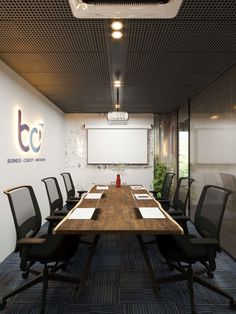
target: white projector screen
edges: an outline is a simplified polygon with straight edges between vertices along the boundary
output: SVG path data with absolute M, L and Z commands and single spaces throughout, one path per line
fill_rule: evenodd
M 88 129 L 88 164 L 147 164 L 147 129 Z

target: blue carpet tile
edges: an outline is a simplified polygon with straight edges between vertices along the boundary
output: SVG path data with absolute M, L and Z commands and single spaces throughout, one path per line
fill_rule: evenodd
M 48 287 L 46 313 L 51 314 L 58 313 L 105 314 L 187 314 L 191 312 L 186 281 L 162 285 L 159 297 L 154 294 L 148 271 L 135 235 L 117 235 L 113 234 L 101 236 L 84 289 L 78 294 L 76 290 L 76 285 L 57 282 L 50 282 Z M 2 313 L 35 314 L 40 312 L 42 284 L 38 284 L 10 299 Z M 228 301 L 224 298 L 196 284 L 194 288 L 197 313 L 210 314 L 236 313 L 230 309 Z M 217 268 L 214 279 L 207 279 L 207 275 L 202 275 L 206 279 L 214 282 L 236 298 L 236 262 L 222 251 L 217 258 Z M 19 258 L 18 253 L 13 253 L 0 264 L 0 296 L 12 290 L 27 281 L 21 277 L 19 269 Z M 65 273 L 79 278 L 83 269 L 89 250 L 87 245 L 81 244 L 74 258 Z M 173 273 L 168 270 L 161 257 L 155 244 L 148 246 L 148 251 L 156 276 L 167 276 Z M 42 269 L 41 265 L 37 264 L 34 269 Z M 93 240 L 90 236 L 85 240 Z M 152 237 L 144 237 L 148 240 Z M 30 275 L 29 279 L 34 277 Z M 200 268 L 197 264 L 195 267 Z

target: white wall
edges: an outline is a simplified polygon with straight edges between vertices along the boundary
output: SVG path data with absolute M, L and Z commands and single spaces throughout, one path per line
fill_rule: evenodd
M 41 179 L 47 176 L 58 176 L 64 170 L 65 160 L 65 125 L 64 114 L 58 109 L 47 99 L 43 96 L 3 63 L 0 61 L 0 143 L 1 147 L 0 162 L 0 255 L 0 261 L 13 251 L 15 243 L 15 231 L 9 205 L 6 196 L 2 192 L 4 189 L 18 185 L 25 184 L 29 184 L 33 186 L 42 212 L 43 219 L 49 212 L 48 202 L 45 189 Z M 22 121 L 32 126 L 39 121 L 44 123 L 42 134 L 42 146 L 38 153 L 29 152 L 24 154 L 19 148 L 17 137 L 17 108 L 22 109 Z M 34 158 L 38 157 L 47 159 L 44 161 L 39 161 L 15 163 L 10 164 L 6 162 L 8 158 L 19 158 L 24 159 L 25 157 L 30 158 Z
M 115 181 L 116 175 L 118 172 L 121 176 L 122 183 L 133 184 L 144 184 L 147 188 L 151 188 L 153 177 L 153 169 L 154 139 L 153 130 L 148 130 L 148 165 L 87 165 L 87 131 L 84 127 L 84 124 L 106 124 L 107 122 L 105 114 L 66 114 L 66 170 L 71 172 L 75 184 L 78 189 L 87 190 L 93 183 L 104 184 L 109 184 Z M 140 124 L 142 125 L 153 124 L 153 114 L 130 114 L 129 124 Z

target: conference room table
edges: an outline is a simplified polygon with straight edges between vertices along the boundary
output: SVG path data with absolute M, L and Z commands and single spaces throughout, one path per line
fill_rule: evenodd
M 139 244 L 143 255 L 153 284 L 154 291 L 158 296 L 159 292 L 159 286 L 154 273 L 153 268 L 146 249 L 143 239 L 143 235 L 183 234 L 183 229 L 163 210 L 161 206 L 150 194 L 143 186 L 133 186 L 125 185 L 118 188 L 112 184 L 102 191 L 102 186 L 93 185 L 88 193 L 102 193 L 101 199 L 86 199 L 86 194 L 54 229 L 54 234 L 63 234 L 94 235 L 94 240 L 91 246 L 87 259 L 85 268 L 82 275 L 79 287 L 79 292 L 82 289 L 89 271 L 90 265 L 98 243 L 99 239 L 102 234 L 115 233 L 125 233 L 134 234 L 137 238 Z M 70 217 L 77 208 L 96 208 L 94 213 L 91 219 L 71 219 Z M 158 207 L 163 215 L 163 218 L 142 218 L 139 208 L 144 207 Z M 150 195 L 150 199 L 137 199 L 135 194 L 146 194 Z

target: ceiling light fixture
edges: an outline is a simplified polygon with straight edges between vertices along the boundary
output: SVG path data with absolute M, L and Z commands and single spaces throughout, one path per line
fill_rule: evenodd
M 115 81 L 114 82 L 114 86 L 118 88 L 119 87 L 121 87 L 121 81 L 117 80 Z
M 115 106 L 114 106 L 116 111 L 119 111 L 120 109 L 120 104 L 115 104 Z
M 114 21 L 113 23 L 112 21 L 111 27 L 113 30 L 118 31 L 122 30 L 123 28 L 123 24 L 119 21 Z
M 220 116 L 218 115 L 213 115 L 209 118 L 213 120 L 219 119 Z
M 113 31 L 112 34 L 112 38 L 116 39 L 120 39 L 124 36 L 123 35 L 121 31 Z
M 117 80 L 118 81 L 114 81 L 114 85 L 117 87 L 116 92 L 116 102 L 114 105 L 114 111 L 109 112 L 107 116 L 108 123 L 111 124 L 127 124 L 128 122 L 129 117 L 127 112 L 121 111 L 120 112 L 121 107 L 120 100 L 120 88 L 121 81 Z M 117 84 L 118 86 L 115 85 Z

